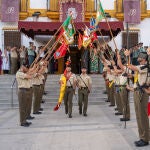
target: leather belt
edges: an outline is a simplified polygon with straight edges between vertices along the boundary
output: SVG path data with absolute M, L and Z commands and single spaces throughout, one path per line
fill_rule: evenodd
M 87 87 L 80 87 L 80 89 L 87 89 Z
M 126 87 L 126 85 L 115 85 L 115 87 Z
M 41 86 L 39 85 L 35 85 L 35 84 L 32 86 Z
M 74 88 L 72 86 L 68 86 L 65 88 Z
M 28 91 L 32 89 L 30 88 L 19 88 L 19 90 L 24 90 Z

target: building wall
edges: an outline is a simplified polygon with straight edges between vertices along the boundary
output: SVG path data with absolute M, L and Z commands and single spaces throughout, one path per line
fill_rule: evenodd
M 114 8 L 114 0 L 101 0 L 102 5 L 104 9 L 109 10 L 113 10 Z
M 37 0 L 30 0 L 30 8 L 33 9 L 46 9 L 47 7 L 47 0 L 38 0 L 38 2 L 37 4 Z

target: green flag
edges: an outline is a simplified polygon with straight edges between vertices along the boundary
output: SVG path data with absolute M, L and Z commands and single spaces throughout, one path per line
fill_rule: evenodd
M 96 17 L 96 27 L 100 21 L 104 18 L 105 13 L 101 3 L 100 0 L 98 2 L 97 14 Z
M 75 30 L 72 22 L 72 17 L 70 16 L 69 15 L 65 21 L 64 20 L 63 27 L 66 32 L 67 32 L 68 36 L 73 36 L 75 34 Z

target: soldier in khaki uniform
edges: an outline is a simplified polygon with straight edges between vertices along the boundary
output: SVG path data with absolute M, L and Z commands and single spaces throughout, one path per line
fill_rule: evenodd
M 34 96 L 33 105 L 33 114 L 41 114 L 40 110 L 39 112 L 40 108 L 40 105 L 41 101 L 40 96 L 41 98 L 40 92 L 41 94 L 40 89 L 41 87 L 40 86 L 41 82 L 38 76 L 40 75 L 38 73 L 35 74 L 35 75 L 33 79 L 32 78 L 33 90 L 33 98 Z M 36 72 L 37 72 L 38 72 L 39 68 L 38 66 L 36 69 Z
M 66 67 L 66 71 L 65 76 L 67 80 L 66 89 L 64 97 L 65 111 L 66 114 L 68 114 L 68 117 L 71 118 L 72 118 L 72 103 L 73 95 L 75 91 L 76 85 L 76 78 L 75 73 L 74 75 L 71 71 L 71 65 L 67 65 Z M 62 82 L 60 79 L 59 83 L 61 84 Z
M 122 115 L 123 111 L 122 106 L 120 92 L 120 74 L 116 74 L 115 79 L 115 97 L 117 108 L 114 110 L 119 111 L 114 114 L 116 115 Z
M 31 116 L 32 104 L 33 100 L 32 102 L 33 96 L 33 89 L 34 91 L 33 85 L 33 81 L 35 74 L 37 71 L 36 65 L 33 66 L 33 67 L 28 70 L 28 74 L 33 76 L 32 80 L 31 78 L 30 81 L 31 85 L 30 92 L 30 100 L 28 101 L 27 110 L 27 119 L 30 120 L 34 119 L 36 117 Z
M 42 99 L 44 93 L 44 89 L 45 83 L 44 85 L 45 79 L 44 75 L 45 69 L 44 65 L 43 67 L 42 65 L 41 67 L 38 73 L 39 73 L 39 77 L 38 75 L 40 82 L 40 95 L 41 103 L 45 103 L 44 102 Z M 44 108 L 40 108 L 41 112 L 43 109 Z
M 17 70 L 16 77 L 18 85 L 18 96 L 19 104 L 20 120 L 20 125 L 26 127 L 28 127 L 31 123 L 26 121 L 27 117 L 28 109 L 28 101 L 30 101 L 31 84 L 31 80 L 29 80 L 33 77 L 32 76 L 27 74 L 28 69 L 27 68 L 25 65 L 22 65 L 18 71 Z
M 87 69 L 86 68 L 84 65 L 81 70 L 82 72 L 80 76 L 79 75 L 78 80 L 77 84 L 78 82 L 78 89 L 79 87 L 78 92 L 79 100 L 78 98 L 79 110 L 79 114 L 82 114 L 82 106 L 83 108 L 83 116 L 87 116 L 88 99 L 88 96 L 91 90 L 92 82 L 91 77 L 86 74 Z
M 114 70 L 113 69 L 109 68 L 110 69 L 110 71 L 108 71 L 108 80 L 109 80 L 109 85 L 111 84 L 111 86 L 108 87 L 109 88 L 109 93 L 108 94 L 109 94 L 109 98 L 110 98 L 110 105 L 109 105 L 110 107 L 115 106 L 115 96 L 114 96 L 115 89 L 114 89 L 114 79 L 115 79 L 115 76 L 114 76 Z M 113 82 L 113 83 L 112 82 Z M 111 83 L 112 83 L 112 84 Z
M 108 90 L 109 86 L 108 88 L 109 83 L 108 85 L 109 82 L 107 72 L 107 68 L 105 66 L 103 69 L 103 75 L 105 82 L 106 89 L 106 93 L 108 97 L 106 101 L 106 102 L 110 102 L 109 97 L 109 93 L 108 95 L 109 89 Z
M 44 65 L 44 75 L 43 73 L 44 77 L 44 90 L 43 94 L 46 95 L 47 94 L 45 90 L 45 84 L 47 79 L 48 69 L 48 61 L 45 61 L 43 67 Z
M 127 89 L 126 88 L 126 87 L 128 83 L 128 74 L 132 73 L 130 72 L 132 71 L 128 69 L 122 62 L 121 57 L 119 53 L 119 51 L 117 54 L 118 62 L 117 62 L 122 71 L 121 75 L 120 73 L 119 83 L 120 93 L 119 91 L 121 103 L 122 104 L 123 118 L 120 118 L 120 121 L 129 121 L 130 119 L 130 113 L 129 98 L 129 94 Z
M 149 77 L 147 76 L 148 74 L 148 70 L 147 68 L 143 68 L 144 65 L 147 65 L 147 54 L 145 52 L 141 52 L 138 57 L 138 61 L 140 65 L 136 66 L 130 64 L 129 66 L 128 64 L 128 68 L 134 71 L 137 71 L 138 73 L 138 80 L 135 84 L 134 82 L 134 87 L 132 88 L 128 86 L 126 87 L 130 90 L 134 91 L 134 101 L 136 117 L 137 121 L 139 136 L 140 140 L 139 141 L 135 141 L 135 145 L 138 147 L 147 146 L 149 143 L 149 121 L 147 111 L 148 98 L 149 98 L 148 94 L 145 92 L 144 88 L 145 84 L 149 84 Z M 126 50 L 125 54 L 128 56 L 130 56 L 130 51 Z

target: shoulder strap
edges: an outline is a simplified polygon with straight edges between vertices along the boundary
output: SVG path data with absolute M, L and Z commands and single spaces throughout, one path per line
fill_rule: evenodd
M 79 76 L 83 82 L 86 87 L 88 88 L 88 87 L 84 81 L 81 76 Z

